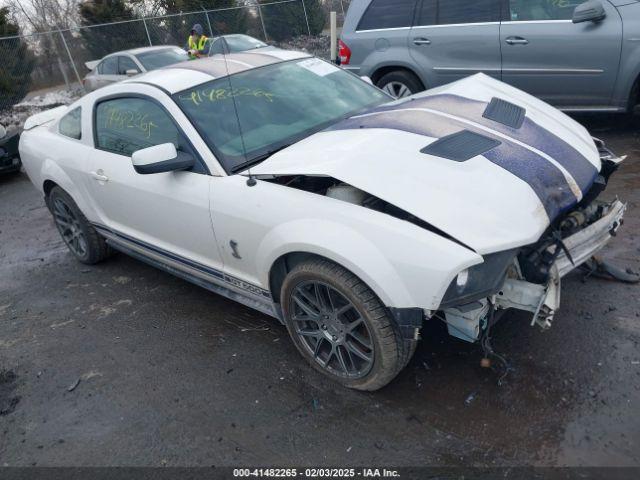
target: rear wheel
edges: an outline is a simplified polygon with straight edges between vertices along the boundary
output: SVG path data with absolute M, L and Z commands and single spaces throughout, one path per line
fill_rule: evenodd
M 403 98 L 414 94 L 424 90 L 425 89 L 420 80 L 413 73 L 403 70 L 397 70 L 386 74 L 378 80 L 377 85 L 382 90 L 396 98 Z
M 80 262 L 87 264 L 95 264 L 108 257 L 111 251 L 105 241 L 91 225 L 70 196 L 62 189 L 56 186 L 49 192 L 48 203 L 57 228 L 63 240 L 69 249 Z
M 300 352 L 316 369 L 332 379 L 350 388 L 369 391 L 381 388 L 391 381 L 407 363 L 414 349 L 410 343 L 402 339 L 394 321 L 386 308 L 369 288 L 351 272 L 329 261 L 318 259 L 304 262 L 293 268 L 284 281 L 281 294 L 281 299 L 285 321 L 294 343 Z

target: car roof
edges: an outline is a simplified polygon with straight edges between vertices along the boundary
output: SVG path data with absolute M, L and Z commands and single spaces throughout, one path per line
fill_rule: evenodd
M 180 47 L 172 45 L 162 45 L 160 46 L 156 46 L 142 47 L 115 52 L 104 56 L 103 58 L 107 58 L 113 56 L 125 54 L 130 54 L 134 55 L 147 52 L 163 50 L 174 48 L 179 49 Z
M 308 53 L 278 49 L 257 49 L 253 51 L 247 51 L 223 55 L 219 54 L 196 60 L 185 61 L 143 74 L 124 81 L 123 83 L 143 83 L 152 84 L 172 94 L 215 79 L 224 77 L 256 68 L 285 61 L 311 57 Z

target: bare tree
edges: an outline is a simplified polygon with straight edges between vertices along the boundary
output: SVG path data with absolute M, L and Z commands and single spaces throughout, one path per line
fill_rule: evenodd
M 24 26 L 23 31 L 40 32 L 51 32 L 55 30 L 65 30 L 77 25 L 78 9 L 79 0 L 6 0 L 13 15 Z M 70 85 L 70 71 L 69 63 L 73 62 L 67 55 L 64 43 L 60 41 L 60 34 L 50 33 L 33 37 L 34 50 L 41 62 L 41 66 L 52 73 L 53 63 L 44 59 L 55 59 L 56 67 L 62 75 L 66 86 Z M 61 59 L 69 59 L 66 65 Z
M 27 23 L 32 31 L 46 31 L 54 29 L 66 29 L 75 25 L 77 21 L 79 0 L 8 0 L 9 5 L 15 17 Z

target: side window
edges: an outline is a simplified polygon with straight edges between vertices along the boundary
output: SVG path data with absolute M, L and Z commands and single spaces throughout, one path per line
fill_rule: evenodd
M 128 156 L 138 150 L 165 143 L 173 143 L 178 150 L 185 150 L 186 146 L 179 132 L 166 112 L 153 101 L 139 98 L 119 98 L 102 102 L 97 105 L 95 121 L 97 148 Z
M 391 28 L 410 27 L 413 22 L 414 12 L 417 0 L 396 0 L 392 1 L 386 0 L 373 0 L 365 12 L 356 30 L 367 30 Z
M 100 73 L 104 75 L 116 75 L 118 68 L 118 57 L 113 56 L 115 57 L 111 57 L 104 59 L 100 65 L 101 69 Z
M 136 64 L 131 58 L 124 56 L 120 56 L 119 59 L 118 75 L 126 75 L 128 70 L 134 70 L 140 74 L 140 70 Z
M 465 0 L 423 0 L 421 10 L 416 23 L 419 26 L 442 25 L 494 22 L 500 21 L 500 0 L 476 0 L 472 2 Z
M 73 110 L 65 115 L 59 122 L 59 133 L 70 138 L 80 140 L 82 135 L 81 122 L 81 107 L 78 107 Z
M 560 20 L 568 20 L 572 19 L 575 8 L 585 0 L 509 0 L 511 21 Z
M 96 148 L 127 156 L 131 156 L 135 151 L 164 143 L 173 143 L 178 151 L 187 152 L 197 157 L 196 153 L 175 125 L 167 112 L 152 100 L 140 98 L 118 98 L 98 103 L 95 109 L 94 127 L 95 131 Z M 206 174 L 207 170 L 200 160 L 195 165 L 191 172 Z

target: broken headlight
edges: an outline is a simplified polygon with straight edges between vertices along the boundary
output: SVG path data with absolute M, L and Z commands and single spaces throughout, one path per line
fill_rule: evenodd
M 462 305 L 487 297 L 497 292 L 502 287 L 507 270 L 513 261 L 519 250 L 515 249 L 483 256 L 484 262 L 462 271 L 453 279 L 446 292 L 442 301 L 440 308 L 445 308 Z

